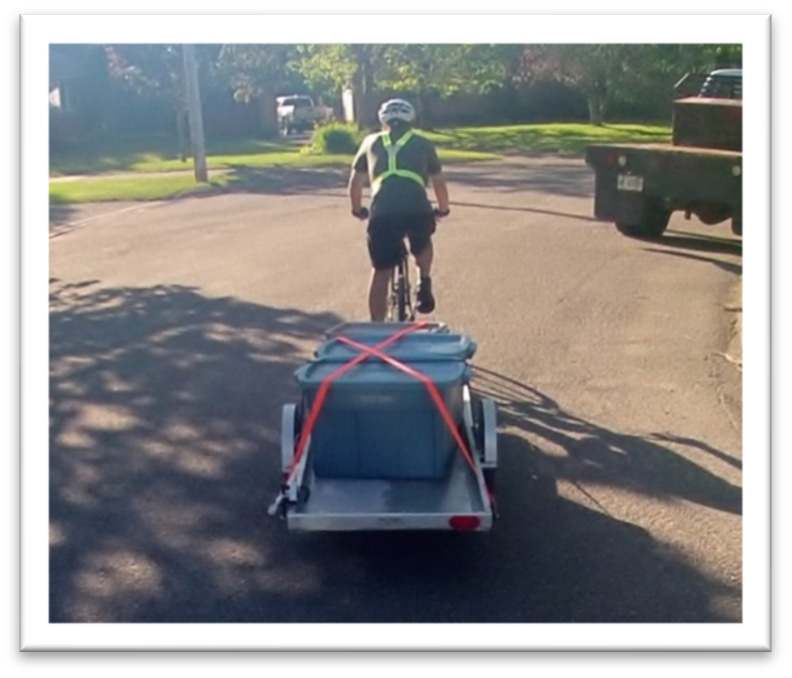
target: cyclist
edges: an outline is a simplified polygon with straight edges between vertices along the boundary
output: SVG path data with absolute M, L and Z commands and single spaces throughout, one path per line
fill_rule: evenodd
M 383 321 L 386 315 L 388 285 L 395 267 L 402 256 L 402 243 L 406 235 L 420 273 L 420 279 L 417 290 L 417 311 L 430 314 L 436 306 L 431 286 L 433 249 L 431 237 L 435 230 L 435 218 L 449 215 L 448 191 L 436 150 L 430 141 L 413 133 L 415 110 L 410 103 L 402 99 L 390 99 L 381 105 L 377 115 L 384 131 L 369 136 L 363 141 L 353 162 L 349 186 L 352 214 L 359 219 L 368 219 L 368 247 L 372 268 L 369 290 L 369 308 L 372 321 Z M 372 188 L 371 211 L 362 206 L 362 188 L 368 176 Z M 432 209 L 425 188 L 428 181 L 432 184 L 438 205 L 436 210 Z

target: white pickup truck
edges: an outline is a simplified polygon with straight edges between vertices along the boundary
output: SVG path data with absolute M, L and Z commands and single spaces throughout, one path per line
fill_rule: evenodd
M 278 123 L 279 128 L 283 134 L 287 135 L 291 133 L 312 129 L 317 122 L 325 122 L 333 117 L 333 109 L 325 106 L 316 106 L 312 98 L 307 95 L 285 95 L 276 98 Z

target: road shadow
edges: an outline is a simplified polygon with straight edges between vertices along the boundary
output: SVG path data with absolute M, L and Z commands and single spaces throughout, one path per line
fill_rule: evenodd
M 237 564 L 238 576 L 246 581 L 232 600 L 215 595 L 193 596 L 190 607 L 151 604 L 137 612 L 138 619 L 177 622 L 235 622 L 418 623 L 719 622 L 736 621 L 712 605 L 718 597 L 739 595 L 735 590 L 705 577 L 677 549 L 656 543 L 645 530 L 559 497 L 554 479 L 540 474 L 536 450 L 518 435 L 501 434 L 497 499 L 502 511 L 493 532 L 477 534 L 399 532 L 377 533 L 288 533 L 281 522 L 273 534 L 254 526 L 251 541 L 263 548 L 267 559 L 254 567 Z
M 566 411 L 553 399 L 537 389 L 477 365 L 475 372 L 475 383 L 480 394 L 497 401 L 500 421 L 507 427 L 514 427 L 536 440 L 564 454 L 538 454 L 535 463 L 541 474 L 575 483 L 585 482 L 619 487 L 662 500 L 681 499 L 733 514 L 741 514 L 742 504 L 741 488 L 733 485 L 697 465 L 661 443 L 682 441 L 657 435 L 643 437 L 610 430 Z M 696 442 L 695 447 L 722 460 L 731 456 L 704 443 L 687 439 L 686 446 Z
M 673 548 L 657 543 L 643 530 L 557 496 L 557 478 L 591 478 L 572 464 L 557 465 L 520 434 L 502 432 L 497 488 L 501 516 L 493 533 L 290 534 L 282 522 L 265 515 L 279 484 L 280 407 L 298 396 L 292 371 L 309 357 L 324 331 L 342 320 L 334 315 L 268 307 L 231 298 L 211 298 L 186 285 L 103 288 L 95 281 L 68 282 L 52 278 L 50 316 L 50 622 L 690 622 L 736 621 L 713 602 L 740 593 L 707 578 Z M 611 445 L 636 446 L 641 440 L 608 432 L 565 413 L 538 392 L 493 378 L 480 387 L 499 396 L 504 424 L 548 434 L 551 421 L 574 455 L 598 455 L 609 472 L 596 477 L 619 484 L 622 472 L 609 457 Z M 693 487 L 703 476 L 681 462 L 664 460 L 669 451 L 657 443 L 635 450 L 626 481 L 640 488 L 729 506 L 729 489 L 712 481 L 701 495 Z M 697 473 L 695 478 L 650 482 L 651 473 Z M 576 448 L 572 434 L 582 430 L 600 443 Z
M 295 195 L 335 189 L 345 189 L 349 176 L 348 168 L 327 167 L 323 168 L 287 168 L 283 167 L 255 168 L 235 166 L 227 176 L 222 188 L 202 194 L 192 194 L 186 197 L 210 197 L 214 194 L 231 192 L 282 195 Z
M 451 201 L 451 207 L 467 207 L 501 211 L 512 211 L 521 212 L 573 219 L 589 222 L 602 223 L 601 221 L 592 217 L 581 214 L 521 206 L 509 206 L 456 201 Z
M 742 254 L 742 239 L 738 237 L 728 238 L 706 234 L 695 233 L 671 229 L 667 229 L 662 237 L 658 242 L 665 246 L 694 251 L 740 255 Z
M 293 370 L 306 358 L 323 331 L 341 321 L 337 315 L 267 307 L 228 298 L 208 298 L 194 288 L 176 285 L 144 287 L 100 288 L 95 281 L 65 282 L 50 279 L 50 620 L 73 621 L 132 619 L 153 599 L 186 611 L 200 598 L 218 599 L 222 577 L 232 563 L 244 568 L 252 547 L 246 546 L 253 529 L 266 520 L 265 509 L 278 487 L 280 407 L 297 396 Z
M 444 170 L 447 179 L 451 182 L 484 190 L 491 194 L 520 192 L 527 191 L 552 194 L 567 197 L 582 197 L 589 198 L 593 196 L 594 182 L 593 174 L 590 169 L 580 162 L 555 162 L 538 165 L 534 165 L 505 160 L 496 162 L 469 163 L 463 167 L 448 166 Z
M 680 251 L 675 251 L 658 247 L 646 247 L 644 251 L 661 254 L 697 261 L 708 263 L 714 265 L 730 274 L 738 276 L 742 274 L 742 265 L 737 263 L 716 258 L 703 256 Z M 658 244 L 667 244 L 664 240 Z
M 51 203 L 49 207 L 49 226 L 50 238 L 57 237 L 72 231 L 73 227 L 70 222 L 74 220 L 77 213 L 76 207 L 72 205 L 64 203 Z
M 579 162 L 554 162 L 539 166 L 505 160 L 503 161 L 466 163 L 462 165 L 452 164 L 445 167 L 444 172 L 448 181 L 481 189 L 493 194 L 528 191 L 546 193 L 569 197 L 591 197 L 593 193 L 593 176 L 590 170 Z M 236 192 L 287 195 L 307 193 L 324 190 L 345 189 L 349 178 L 349 168 L 332 167 L 310 168 L 277 167 L 255 168 L 235 165 L 225 176 L 223 186 L 198 194 L 191 194 L 187 197 L 210 197 L 219 193 Z

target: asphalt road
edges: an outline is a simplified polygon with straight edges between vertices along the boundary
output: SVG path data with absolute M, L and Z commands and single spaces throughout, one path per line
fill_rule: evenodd
M 292 373 L 316 347 L 323 330 L 343 320 L 365 319 L 368 266 L 362 225 L 349 217 L 341 173 L 331 171 L 265 172 L 240 177 L 238 193 L 149 204 L 111 204 L 52 209 L 51 218 L 51 591 L 51 621 L 474 622 L 729 622 L 741 619 L 741 495 L 740 374 L 734 363 L 733 325 L 740 303 L 741 245 L 725 225 L 709 227 L 676 215 L 659 243 L 629 239 L 591 217 L 593 180 L 581 160 L 539 158 L 473 165 L 449 170 L 453 212 L 439 227 L 435 276 L 439 318 L 478 340 L 475 386 L 500 402 L 499 522 L 491 534 L 292 534 L 265 512 L 278 487 L 280 406 L 298 395 Z

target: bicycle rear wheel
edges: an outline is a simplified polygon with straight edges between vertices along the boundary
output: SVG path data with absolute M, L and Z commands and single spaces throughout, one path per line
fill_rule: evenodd
M 397 285 L 396 289 L 397 307 L 397 318 L 399 322 L 403 322 L 407 320 L 408 313 L 407 312 L 408 306 L 407 293 L 407 285 L 404 272 L 404 260 L 402 260 L 397 273 Z
M 415 321 L 415 315 L 414 306 L 412 300 L 412 293 L 409 274 L 409 260 L 406 253 L 402 261 L 402 274 L 400 277 L 402 282 L 400 298 L 402 302 L 400 306 L 400 317 L 405 321 Z
M 409 270 L 408 250 L 402 244 L 402 255 L 397 265 L 393 270 L 390 286 L 388 316 L 388 320 L 402 322 L 414 320 L 414 313 L 410 297 Z

